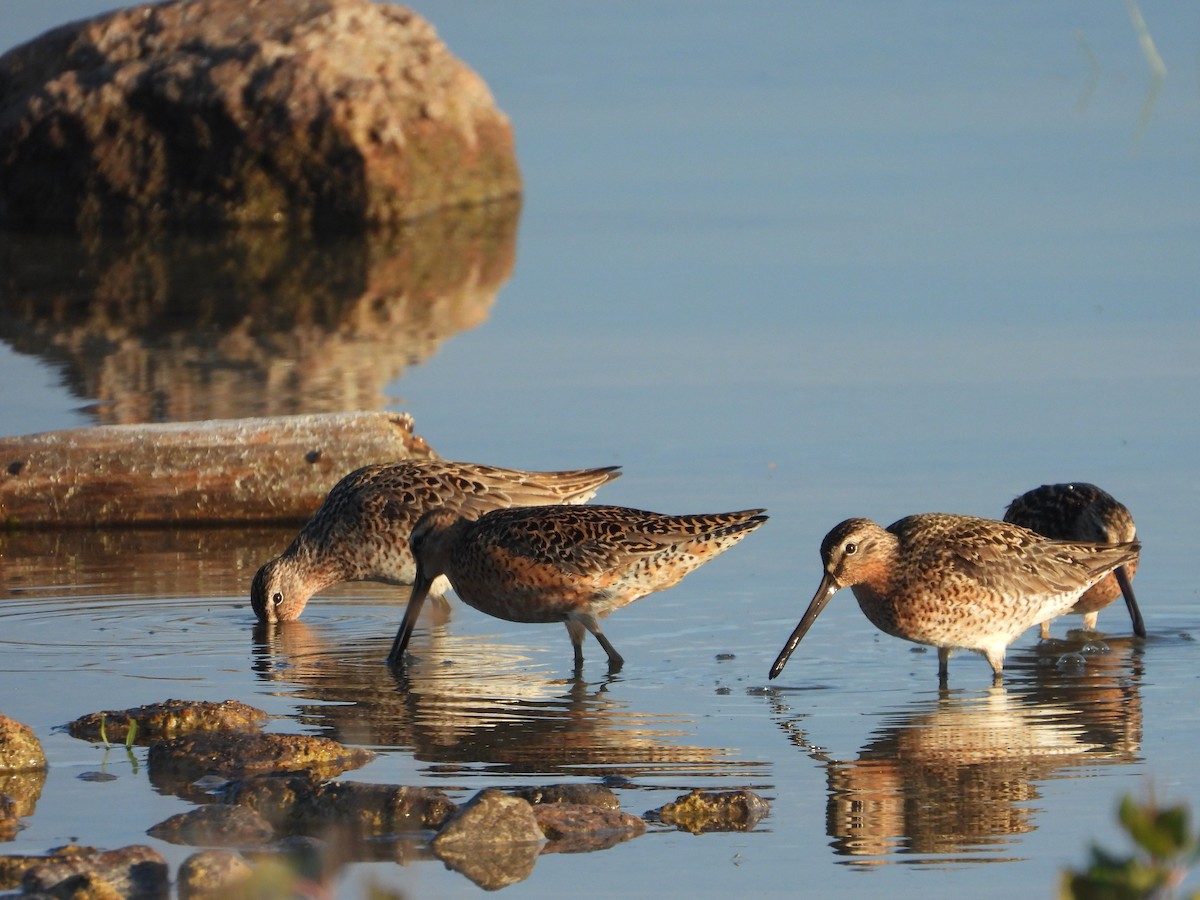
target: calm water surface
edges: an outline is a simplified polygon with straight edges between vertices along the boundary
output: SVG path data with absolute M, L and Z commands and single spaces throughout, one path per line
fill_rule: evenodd
M 510 896 L 773 893 L 896 897 L 1050 895 L 1062 867 L 1081 864 L 1092 839 L 1122 850 L 1112 811 L 1126 791 L 1200 803 L 1197 637 L 1200 620 L 1192 547 L 1200 502 L 1200 304 L 1200 6 L 1156 1 L 1140 6 L 1166 72 L 1156 76 L 1124 3 L 833 5 L 465 3 L 418 3 L 452 48 L 485 77 L 514 124 L 528 192 L 519 216 L 426 239 L 415 252 L 384 244 L 249 248 L 186 242 L 150 247 L 8 240 L 0 283 L 0 426 L 7 435 L 89 424 L 366 407 L 410 410 L 420 432 L 444 456 L 534 468 L 619 464 L 627 471 L 602 500 L 678 512 L 768 506 L 772 521 L 759 533 L 676 588 L 621 611 L 605 627 L 628 664 L 610 679 L 593 645 L 582 681 L 573 680 L 564 629 L 497 622 L 455 603 L 449 618 L 428 614 L 414 641 L 421 661 L 400 684 L 381 663 L 402 613 L 403 591 L 356 584 L 332 590 L 276 636 L 256 635 L 246 593 L 254 570 L 290 540 L 291 529 L 0 536 L 0 709 L 35 728 L 53 764 L 22 830 L 1 852 L 39 852 L 74 839 L 105 847 L 148 842 L 178 862 L 192 852 L 145 836 L 147 827 L 191 806 L 149 787 L 143 751 L 95 748 L 54 729 L 81 714 L 177 697 L 245 700 L 273 714 L 272 729 L 322 734 L 381 751 L 350 779 L 437 786 L 464 800 L 481 787 L 619 778 L 623 808 L 641 814 L 694 787 L 751 787 L 771 800 L 772 812 L 753 833 L 701 835 L 659 830 L 600 853 L 544 855 Z M 776 683 L 765 672 L 817 585 L 819 538 L 841 518 L 939 510 L 999 516 L 1012 496 L 1046 481 L 1094 480 L 1132 507 L 1145 547 L 1136 585 L 1151 636 L 1133 643 L 1121 605 L 1100 615 L 1105 640 L 1018 641 L 1001 690 L 980 657 L 952 659 L 949 691 L 937 691 L 936 655 L 876 633 L 848 594 L 833 601 Z M 421 896 L 474 896 L 479 888 L 420 853 L 347 867 L 339 891 L 353 897 L 375 881 Z M 108 4 L 17 0 L 0 13 L 0 48 Z M 435 273 L 436 290 L 407 281 L 412 267 Z M 384 314 L 362 298 L 386 285 Z M 80 780 L 101 769 L 116 781 Z

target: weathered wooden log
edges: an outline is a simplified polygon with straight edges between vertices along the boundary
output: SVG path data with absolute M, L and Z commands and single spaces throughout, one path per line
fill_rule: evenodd
M 364 464 L 410 458 L 437 458 L 436 454 L 413 430 L 412 416 L 396 413 L 362 412 L 162 424 L 100 426 L 0 439 L 0 522 L 11 528 L 58 528 L 84 526 L 291 522 L 307 520 L 340 477 Z

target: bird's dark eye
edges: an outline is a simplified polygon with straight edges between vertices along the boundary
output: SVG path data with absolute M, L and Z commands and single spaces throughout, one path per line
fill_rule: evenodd
M 848 542 L 845 546 L 845 554 L 850 555 L 856 553 L 858 548 L 856 543 L 852 542 Z
M 283 596 L 281 592 L 275 592 L 272 597 L 272 602 L 277 606 L 283 603 Z

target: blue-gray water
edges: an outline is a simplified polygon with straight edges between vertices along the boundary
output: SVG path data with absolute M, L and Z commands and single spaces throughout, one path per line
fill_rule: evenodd
M 678 587 L 615 614 L 605 629 L 628 663 L 609 684 L 592 646 L 583 687 L 569 684 L 570 649 L 563 629 L 500 623 L 457 605 L 449 623 L 418 632 L 417 645 L 454 666 L 431 666 L 402 704 L 378 665 L 401 613 L 402 591 L 351 585 L 311 604 L 289 645 L 255 646 L 245 596 L 254 567 L 287 542 L 286 531 L 223 542 L 209 535 L 140 543 L 78 536 L 48 545 L 6 546 L 0 598 L 0 709 L 37 729 L 54 766 L 27 827 L 0 852 L 37 852 L 76 839 L 105 847 L 147 841 L 178 860 L 187 852 L 144 836 L 146 827 L 189 806 L 150 790 L 143 768 L 51 730 L 82 713 L 181 696 L 249 701 L 281 717 L 271 727 L 332 735 L 384 751 L 352 779 L 440 785 L 462 799 L 484 786 L 628 774 L 622 805 L 639 814 L 691 787 L 751 786 L 772 800 L 772 815 L 748 835 L 653 833 L 600 853 L 546 856 L 507 896 L 774 893 L 856 896 L 1049 896 L 1064 865 L 1081 865 L 1092 839 L 1122 849 L 1112 812 L 1125 791 L 1199 804 L 1196 643 L 1200 609 L 1192 562 L 1200 492 L 1200 302 L 1200 6 L 1146 1 L 1140 8 L 1166 73 L 1156 76 L 1124 2 L 1042 4 L 418 3 L 454 51 L 482 74 L 513 121 L 526 185 L 514 271 L 487 312 L 386 385 L 387 404 L 414 413 L 418 430 L 443 456 L 531 468 L 621 464 L 626 472 L 600 499 L 675 512 L 768 506 L 768 526 Z M 765 672 L 817 585 L 819 539 L 839 519 L 938 510 L 1000 516 L 1011 497 L 1042 482 L 1096 481 L 1131 506 L 1145 546 L 1136 585 L 1151 637 L 1134 647 L 1119 603 L 1099 619 L 1114 637 L 1077 667 L 1030 632 L 1012 649 L 1007 689 L 995 693 L 982 658 L 954 657 L 948 697 L 936 692 L 936 657 L 874 631 L 848 595 L 836 598 L 769 691 Z M 106 411 L 54 351 L 0 345 L 0 430 L 9 435 L 92 423 Z M 372 879 L 424 896 L 478 895 L 478 888 L 435 861 L 352 866 L 341 889 L 351 895 Z M 0 11 L 0 48 L 104 7 L 85 0 L 16 1 Z M 103 765 L 121 777 L 101 784 L 74 777 Z M 242 401 L 235 390 L 212 403 L 235 413 Z

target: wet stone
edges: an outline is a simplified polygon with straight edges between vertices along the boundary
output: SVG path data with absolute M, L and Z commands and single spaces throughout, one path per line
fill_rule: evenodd
M 294 776 L 258 776 L 230 781 L 219 793 L 223 802 L 253 809 L 278 830 L 284 832 L 292 832 L 301 803 L 307 803 L 319 785 L 316 779 L 304 775 Z
M 659 809 L 647 813 L 646 818 L 655 821 L 659 821 L 693 833 L 721 831 L 750 831 L 769 810 L 768 802 L 752 791 L 745 790 L 721 792 L 694 790 Z
M 45 855 L 8 855 L 0 856 L 0 890 L 12 890 L 20 886 L 25 872 L 38 866 L 82 855 L 94 855 L 99 852 L 94 848 L 75 845 L 69 845 L 52 850 Z
M 454 844 L 533 842 L 540 842 L 543 838 L 530 804 L 525 800 L 509 796 L 493 787 L 480 792 L 460 808 L 447 820 L 433 841 L 434 850 Z
M 150 781 L 161 790 L 174 793 L 186 792 L 192 783 L 207 775 L 232 777 L 273 772 L 308 772 L 323 777 L 332 777 L 344 771 L 364 765 L 375 757 L 375 753 L 359 748 L 348 747 L 330 739 L 306 735 L 223 733 L 212 732 L 173 738 L 151 745 L 148 755 Z
M 492 788 L 480 792 L 449 818 L 432 842 L 432 850 L 445 864 L 486 890 L 495 890 L 528 878 L 532 872 L 543 842 L 543 836 L 529 802 Z
M 204 850 L 192 855 L 180 865 L 177 875 L 177 889 L 181 900 L 190 900 L 194 898 L 213 898 L 237 892 L 248 882 L 253 874 L 253 869 L 239 854 L 226 850 Z
M 646 825 L 640 817 L 617 810 L 587 805 L 565 803 L 538 804 L 533 808 L 537 823 L 550 843 L 543 849 L 545 853 L 557 852 L 562 853 L 589 852 L 606 849 L 644 833 Z
M 235 700 L 216 702 L 169 699 L 164 702 L 122 710 L 111 710 L 88 714 L 68 723 L 69 734 L 80 739 L 95 742 L 125 743 L 131 723 L 136 723 L 133 744 L 148 745 L 160 740 L 198 732 L 229 731 L 257 731 L 269 718 L 265 712 Z
M 342 229 L 413 220 L 438 208 L 484 203 L 521 192 L 510 123 L 479 76 L 449 52 L 430 24 L 402 6 L 365 0 L 170 0 L 138 5 L 62 26 L 0 57 L 0 218 L 13 225 L 72 224 L 89 233 L 110 225 L 149 228 L 172 224 L 224 226 L 285 224 Z
M 299 809 L 297 831 L 313 833 L 333 825 L 351 826 L 356 836 L 367 837 L 441 828 L 459 808 L 443 791 L 435 789 L 342 781 L 320 785 Z
M 267 820 L 253 810 L 245 807 L 220 804 L 213 804 L 175 815 L 150 828 L 147 833 L 152 836 L 171 843 L 196 846 L 227 847 L 240 847 L 260 845 L 271 841 L 275 836 L 275 830 Z
M 299 777 L 271 777 L 267 776 L 237 780 L 228 784 L 220 793 L 224 801 L 257 810 L 280 831 L 289 833 L 317 834 L 333 826 L 344 826 L 357 837 L 380 837 L 392 834 L 440 828 L 457 809 L 457 805 L 442 791 L 435 789 L 346 781 L 322 783 L 314 779 Z
M 165 859 L 156 851 L 145 845 L 135 845 L 115 850 L 66 856 L 29 868 L 22 877 L 22 890 L 26 893 L 46 893 L 74 898 L 144 898 L 169 896 L 168 868 Z
M 45 769 L 47 765 L 45 756 L 38 740 L 31 728 L 0 714 L 0 772 L 10 772 Z
M 559 804 L 563 803 L 584 805 L 616 810 L 620 807 L 619 799 L 613 791 L 605 786 L 597 784 L 557 784 L 553 785 L 525 787 L 509 790 L 508 794 L 525 800 L 534 805 L 545 804 Z

